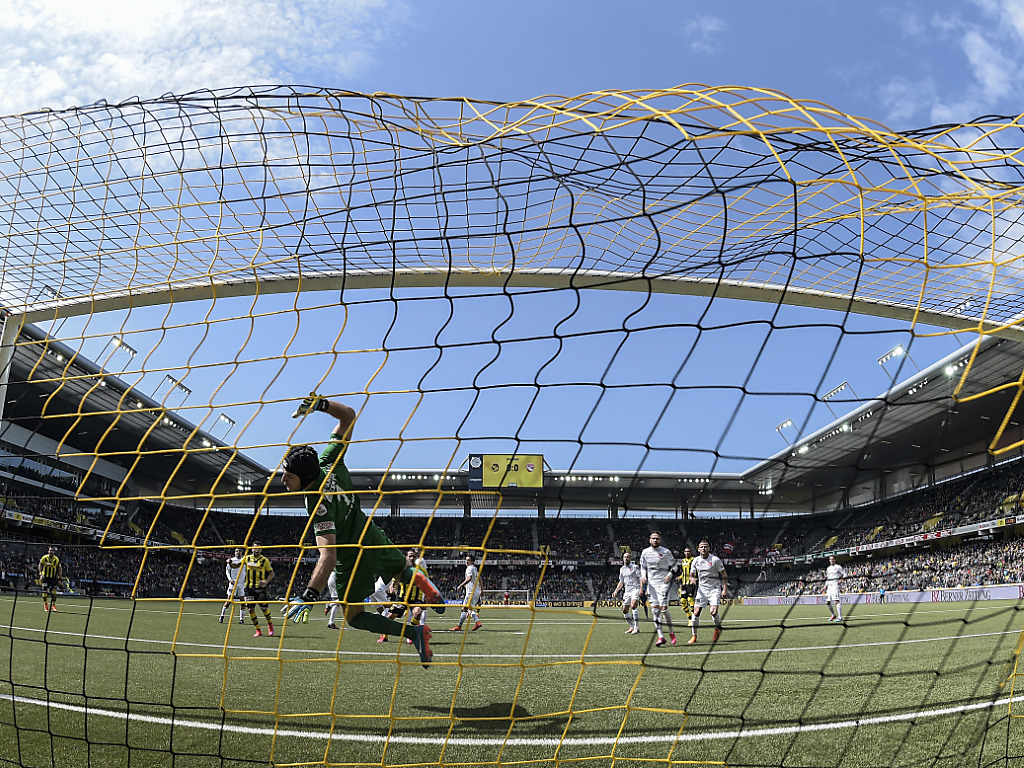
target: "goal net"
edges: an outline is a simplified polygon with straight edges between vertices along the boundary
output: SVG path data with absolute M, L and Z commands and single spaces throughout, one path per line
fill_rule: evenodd
M 764 89 L 694 87 L 545 98 L 510 104 L 275 87 L 204 92 L 0 118 L 0 764 L 18 766 L 576 765 L 883 766 L 1012 765 L 1024 758 L 1019 699 L 1021 445 L 1021 120 L 1006 116 L 903 132 Z M 327 494 L 309 503 L 280 470 L 287 450 L 306 443 L 322 451 L 351 418 L 339 405 L 291 418 L 311 391 L 353 410 L 342 464 L 330 453 Z M 394 577 L 405 557 L 422 559 L 448 610 L 398 611 L 402 638 L 376 609 L 425 607 L 417 594 L 371 594 L 368 576 Z M 321 595 L 302 622 L 281 615 L 337 562 L 362 574 Z M 484 590 L 480 618 L 455 626 L 467 577 Z M 679 580 L 658 582 L 670 562 L 698 557 Z M 702 579 L 692 611 L 687 592 L 691 572 Z M 421 657 L 423 625 L 432 633 L 430 664 Z

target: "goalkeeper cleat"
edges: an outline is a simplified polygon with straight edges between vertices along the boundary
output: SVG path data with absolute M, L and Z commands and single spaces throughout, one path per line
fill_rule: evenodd
M 479 630 L 482 626 L 482 622 L 479 621 L 478 620 L 472 628 L 471 631 L 475 631 Z
M 697 636 L 695 635 L 691 635 L 691 637 L 687 642 L 688 645 L 696 644 L 697 640 Z
M 261 637 L 262 633 L 261 629 L 257 628 L 253 635 L 253 637 Z
M 418 652 L 422 665 L 427 669 L 432 660 L 432 653 L 429 643 L 432 634 L 430 628 L 421 624 L 413 627 L 414 632 L 413 637 L 413 644 Z
M 413 577 L 413 583 L 423 594 L 424 600 L 438 615 L 442 615 L 445 611 L 445 604 L 439 590 L 427 576 L 422 571 L 417 571 Z
M 715 628 L 713 632 L 712 639 L 712 643 L 714 643 L 718 641 L 721 633 L 721 629 L 717 628 Z
M 274 633 L 274 627 L 272 623 L 268 622 L 268 635 L 273 637 Z

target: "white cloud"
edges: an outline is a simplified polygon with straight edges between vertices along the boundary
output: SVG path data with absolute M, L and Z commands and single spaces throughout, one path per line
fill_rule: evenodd
M 103 99 L 114 102 L 135 96 L 147 98 L 170 92 L 181 93 L 197 89 L 258 84 L 299 82 L 304 84 L 343 87 L 344 81 L 367 65 L 391 24 L 403 17 L 403 6 L 381 0 L 347 0 L 327 3 L 314 0 L 178 0 L 174 2 L 151 2 L 147 0 L 110 0 L 101 4 L 71 0 L 0 0 L 0 114 L 82 105 Z
M 684 28 L 684 32 L 690 39 L 690 48 L 695 51 L 707 53 L 714 52 L 718 47 L 718 39 L 726 27 L 725 22 L 720 18 L 713 16 L 699 16 L 687 22 Z
M 994 102 L 1008 95 L 1012 89 L 1014 80 L 1019 77 L 1020 61 L 1014 62 L 998 48 L 997 44 L 978 29 L 969 29 L 964 34 L 961 44 L 970 66 L 975 82 L 981 89 L 987 101 Z
M 936 122 L 962 122 L 986 113 L 1018 114 L 1024 93 L 1024 0 L 974 0 L 955 6 L 952 12 L 932 14 L 925 24 L 913 8 L 907 10 L 905 16 L 897 19 L 897 25 L 908 43 L 921 46 L 917 60 L 945 68 L 945 72 L 937 70 L 919 83 L 909 83 L 907 74 L 895 77 L 881 87 L 880 97 L 890 110 L 888 119 L 907 124 L 923 118 Z M 927 86 L 915 92 L 915 87 Z

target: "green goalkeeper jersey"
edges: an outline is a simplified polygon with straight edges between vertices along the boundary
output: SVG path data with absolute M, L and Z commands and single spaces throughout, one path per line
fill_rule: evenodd
M 354 492 L 350 474 L 344 462 L 344 454 L 348 444 L 337 435 L 332 433 L 331 440 L 320 456 L 321 474 L 315 486 L 322 488 L 322 492 L 305 495 L 306 512 L 312 517 L 312 529 L 315 536 L 335 535 L 336 539 L 338 586 L 339 597 L 343 600 L 358 601 L 372 593 L 376 573 L 386 581 L 401 573 L 406 568 L 405 558 L 380 527 L 368 519 L 361 509 L 358 496 Z

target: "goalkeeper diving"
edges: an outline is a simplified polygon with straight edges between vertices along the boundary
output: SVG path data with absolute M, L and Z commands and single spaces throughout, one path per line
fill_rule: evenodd
M 423 624 L 410 626 L 364 610 L 364 599 L 373 593 L 378 574 L 385 582 L 393 579 L 403 585 L 411 582 L 421 590 L 424 600 L 439 614 L 444 613 L 444 602 L 437 588 L 422 571 L 407 564 L 406 557 L 381 529 L 362 512 L 344 458 L 357 414 L 349 405 L 311 393 L 294 412 L 293 419 L 316 413 L 324 413 L 338 420 L 327 446 L 319 456 L 312 446 L 300 445 L 290 447 L 284 458 L 282 479 L 289 492 L 304 492 L 305 505 L 312 521 L 319 557 L 307 586 L 301 596 L 292 598 L 285 610 L 288 619 L 300 621 L 307 617 L 312 604 L 318 601 L 332 571 L 336 573 L 338 597 L 343 606 L 345 619 L 351 627 L 379 635 L 406 636 L 412 641 L 425 668 L 431 662 L 430 629 Z

